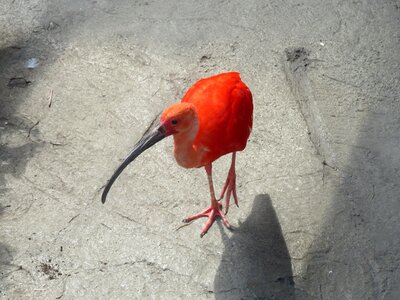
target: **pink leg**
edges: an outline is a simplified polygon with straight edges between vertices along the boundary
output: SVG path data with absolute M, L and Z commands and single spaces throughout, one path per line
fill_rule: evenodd
M 232 152 L 232 159 L 231 164 L 226 181 L 223 188 L 222 192 L 221 192 L 219 200 L 223 199 L 225 192 L 227 192 L 226 197 L 226 203 L 225 214 L 227 214 L 229 209 L 229 205 L 231 196 L 233 194 L 234 201 L 238 208 L 238 200 L 236 190 L 236 177 L 235 168 L 236 152 Z
M 185 218 L 182 222 L 189 222 L 195 219 L 202 217 L 208 217 L 207 221 L 201 232 L 200 237 L 204 236 L 212 225 L 216 218 L 219 217 L 222 219 L 225 226 L 230 229 L 231 226 L 225 216 L 221 209 L 223 207 L 218 202 L 215 197 L 215 195 L 212 178 L 212 164 L 205 166 L 207 174 L 210 190 L 211 200 L 211 204 L 209 208 L 198 214 Z

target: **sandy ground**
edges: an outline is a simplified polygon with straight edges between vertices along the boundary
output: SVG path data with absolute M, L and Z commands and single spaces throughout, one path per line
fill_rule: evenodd
M 0 287 L 1 299 L 215 299 L 400 299 L 400 225 L 399 221 L 400 125 L 400 0 L 325 1 L 313 0 L 285 1 L 88 1 L 2 0 L 0 4 Z M 218 222 L 203 239 L 199 237 L 204 219 L 178 230 L 183 218 L 205 208 L 209 201 L 205 170 L 186 170 L 177 166 L 172 155 L 172 139 L 163 141 L 145 153 L 127 169 L 115 184 L 105 205 L 100 202 L 101 189 L 112 172 L 163 109 L 181 98 L 189 86 L 200 78 L 230 70 L 239 71 L 254 95 L 254 129 L 246 150 L 237 156 L 239 209 L 232 207 L 227 217 L 237 229 L 230 233 Z M 217 192 L 222 187 L 229 165 L 229 157 L 224 157 L 214 164 Z M 38 64 L 34 69 L 27 69 L 27 61 L 36 57 Z

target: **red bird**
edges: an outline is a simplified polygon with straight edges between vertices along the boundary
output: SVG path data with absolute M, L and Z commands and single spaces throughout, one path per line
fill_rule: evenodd
M 181 101 L 170 106 L 161 114 L 158 125 L 155 129 L 140 140 L 122 164 L 117 169 L 106 185 L 102 195 L 102 202 L 105 203 L 108 192 L 116 179 L 125 168 L 129 164 L 144 151 L 167 136 L 173 135 L 174 141 L 174 155 L 178 164 L 185 168 L 197 168 L 204 167 L 207 173 L 211 197 L 211 203 L 210 207 L 198 214 L 184 218 L 185 223 L 201 217 L 209 217 L 201 233 L 201 238 L 205 235 L 217 217 L 221 217 L 225 226 L 232 228 L 225 216 L 228 211 L 230 199 L 232 195 L 237 206 L 235 162 L 236 152 L 244 150 L 252 128 L 252 120 L 253 110 L 252 95 L 248 87 L 241 81 L 239 73 L 232 72 L 221 74 L 200 80 L 191 87 Z M 212 163 L 220 157 L 232 152 L 232 161 L 225 184 L 220 195 L 219 201 L 226 195 L 225 215 L 222 211 L 222 205 L 216 200 L 212 178 Z

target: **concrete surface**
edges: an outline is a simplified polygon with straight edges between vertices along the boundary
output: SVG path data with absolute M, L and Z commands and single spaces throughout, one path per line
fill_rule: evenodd
M 1 162 L 0 183 L 0 298 L 6 299 L 227 299 L 400 299 L 400 225 L 399 220 L 400 116 L 400 0 L 323 1 L 311 0 L 287 1 L 87 1 L 3 0 L 0 4 L 0 158 Z M 210 199 L 204 170 L 185 170 L 177 166 L 172 155 L 172 140 L 165 140 L 144 154 L 127 169 L 114 185 L 105 206 L 100 203 L 101 188 L 118 164 L 163 108 L 180 99 L 187 88 L 199 78 L 229 70 L 238 70 L 254 94 L 255 124 L 247 149 L 238 155 L 237 174 L 240 209 L 232 208 L 227 216 L 237 229 L 230 233 L 217 223 L 203 239 L 198 238 L 203 219 L 176 231 L 184 217 L 204 209 Z M 222 187 L 230 162 L 227 157 L 218 161 L 214 166 L 217 191 Z M 29 58 L 39 58 L 39 66 L 31 70 L 25 67 Z

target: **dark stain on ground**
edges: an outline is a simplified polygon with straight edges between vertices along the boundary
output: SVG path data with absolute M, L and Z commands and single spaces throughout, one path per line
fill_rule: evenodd
M 311 60 L 309 59 L 310 53 L 311 52 L 303 47 L 297 47 L 295 48 L 289 48 L 285 49 L 285 53 L 287 62 L 289 62 L 291 71 L 293 72 L 297 72 L 301 71 L 304 72 L 310 64 Z
M 50 261 L 43 263 L 44 262 L 40 263 L 40 264 L 38 268 L 40 272 L 48 276 L 48 279 L 51 280 L 56 279 L 57 277 L 62 275 L 62 273 L 60 272 L 58 264 L 53 264 L 51 263 L 51 259 L 48 260 Z

